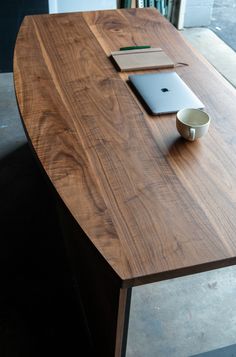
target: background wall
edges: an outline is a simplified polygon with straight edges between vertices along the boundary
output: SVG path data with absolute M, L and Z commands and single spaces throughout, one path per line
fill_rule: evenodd
M 117 0 L 85 0 L 53 0 L 49 0 L 49 12 L 51 13 L 64 12 L 83 11 L 98 10 L 111 9 L 115 9 L 117 5 Z
M 48 0 L 8 0 L 6 1 L 1 1 L 0 14 L 0 72 L 12 72 L 12 64 L 14 47 L 17 34 L 22 21 L 25 15 L 44 13 L 48 13 Z
M 184 27 L 195 27 L 208 26 L 210 25 L 213 6 L 214 0 L 186 0 L 185 14 L 184 17 Z
M 28 15 L 44 13 L 55 13 L 59 12 L 82 11 L 96 10 L 111 9 L 115 9 L 117 4 L 117 0 L 8 0 L 1 2 L 0 13 L 0 71 L 1 73 L 13 71 L 13 55 L 15 43 L 18 31 L 24 16 Z

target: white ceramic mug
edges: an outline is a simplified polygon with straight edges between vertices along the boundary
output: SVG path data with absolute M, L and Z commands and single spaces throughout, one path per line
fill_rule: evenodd
M 207 133 L 209 126 L 210 122 L 210 118 L 208 114 L 200 109 L 195 109 L 187 108 L 181 110 L 177 112 L 176 119 L 176 127 L 181 136 L 190 141 L 193 141 L 201 137 Z

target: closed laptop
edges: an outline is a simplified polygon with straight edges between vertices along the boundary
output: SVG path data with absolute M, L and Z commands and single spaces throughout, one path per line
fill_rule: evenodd
M 203 104 L 199 99 L 193 92 L 179 76 L 176 72 L 168 72 L 166 73 L 158 73 L 140 74 L 130 75 L 129 80 L 135 89 L 141 97 L 153 115 L 168 113 L 174 113 L 184 108 L 191 108 L 200 109 L 205 108 Z

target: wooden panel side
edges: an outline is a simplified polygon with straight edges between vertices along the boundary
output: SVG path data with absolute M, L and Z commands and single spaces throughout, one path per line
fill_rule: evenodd
M 121 281 L 114 273 L 109 265 L 93 246 L 90 240 L 86 236 L 65 206 L 59 199 L 58 201 L 58 211 L 62 230 L 67 249 L 68 255 L 75 278 L 78 285 L 78 289 L 85 315 L 93 349 L 94 355 L 106 357 L 124 357 L 125 355 L 127 336 L 127 323 L 129 318 L 130 296 L 128 289 L 121 289 Z

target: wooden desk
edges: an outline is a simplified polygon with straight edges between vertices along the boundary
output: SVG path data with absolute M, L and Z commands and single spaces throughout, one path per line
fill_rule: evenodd
M 236 262 L 236 96 L 234 89 L 200 56 L 187 44 L 177 30 L 153 9 L 134 9 L 127 10 L 31 16 L 25 18 L 17 38 L 14 60 L 14 75 L 17 99 L 27 135 L 42 166 L 68 209 L 67 216 L 75 217 L 66 238 L 80 286 L 92 337 L 98 356 L 124 356 L 131 287 L 229 265 Z M 179 66 L 174 69 L 202 100 L 213 121 L 207 136 L 196 142 L 187 142 L 180 138 L 175 127 L 175 115 L 151 117 L 145 111 L 126 83 L 127 73 L 118 73 L 108 58 L 109 54 L 123 46 L 147 44 L 163 48 L 174 61 L 188 64 L 188 66 Z

